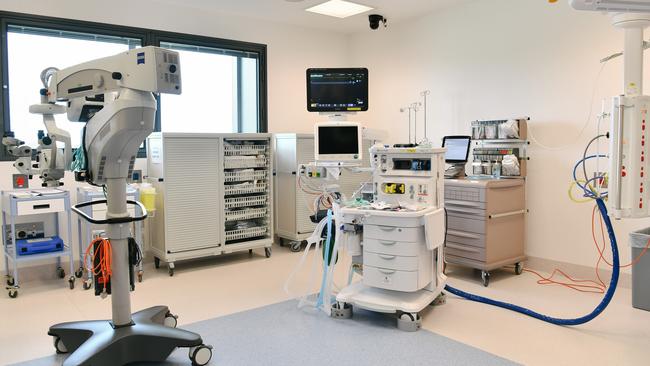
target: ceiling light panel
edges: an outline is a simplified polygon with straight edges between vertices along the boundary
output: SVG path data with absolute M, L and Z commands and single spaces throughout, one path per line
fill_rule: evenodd
M 306 11 L 320 14 L 340 18 L 345 18 L 372 10 L 373 8 L 364 5 L 358 4 L 352 2 L 341 0 L 331 0 L 320 4 L 306 9 Z

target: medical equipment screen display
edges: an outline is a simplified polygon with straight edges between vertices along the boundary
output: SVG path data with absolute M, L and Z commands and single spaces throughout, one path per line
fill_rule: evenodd
M 318 126 L 318 155 L 330 155 L 347 154 L 352 155 L 359 154 L 359 130 L 358 126 Z
M 448 163 L 466 162 L 468 158 L 469 150 L 470 146 L 471 138 L 470 136 L 445 136 L 443 139 L 443 144 L 442 146 L 447 148 L 447 151 L 445 155 L 445 161 Z
M 365 68 L 347 68 L 313 69 L 307 69 L 307 108 L 309 112 L 368 111 L 368 70 Z

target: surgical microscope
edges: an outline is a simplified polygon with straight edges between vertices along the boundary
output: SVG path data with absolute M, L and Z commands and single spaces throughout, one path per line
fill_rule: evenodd
M 51 326 L 48 333 L 53 338 L 57 353 L 71 353 L 62 365 L 120 365 L 136 362 L 162 362 L 178 347 L 189 347 L 189 356 L 193 365 L 207 365 L 212 357 L 212 347 L 204 344 L 199 334 L 175 328 L 176 318 L 166 306 L 156 306 L 131 314 L 128 243 L 130 222 L 146 219 L 146 210 L 139 202 L 127 201 L 126 192 L 127 178 L 131 175 L 139 147 L 145 138 L 153 131 L 157 104 L 153 93 L 181 94 L 181 73 L 178 53 L 156 47 L 144 47 L 59 70 L 50 67 L 40 75 L 45 88 L 41 90 L 41 103 L 30 107 L 30 112 L 42 115 L 47 131 L 38 148 L 38 163 L 32 166 L 32 150 L 19 140 L 11 137 L 3 140 L 18 159 L 15 165 L 18 170 L 29 175 L 39 174 L 47 187 L 59 187 L 65 169 L 69 169 L 71 160 L 70 135 L 56 126 L 54 115 L 66 113 L 71 121 L 85 122 L 81 146 L 86 168 L 77 178 L 82 177 L 87 183 L 105 188 L 106 200 L 79 203 L 72 209 L 88 221 L 107 225 L 107 236 L 112 250 L 111 283 L 112 319 L 64 323 Z M 97 204 L 107 204 L 106 220 L 98 220 L 88 217 L 80 208 Z M 126 204 L 138 204 L 144 213 L 138 217 L 130 217 Z M 57 146 L 57 141 L 63 141 L 66 147 L 61 151 Z

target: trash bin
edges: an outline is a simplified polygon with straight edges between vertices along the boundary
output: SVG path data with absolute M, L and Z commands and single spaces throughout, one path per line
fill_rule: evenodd
M 634 308 L 650 311 L 650 250 L 648 250 L 644 256 L 632 267 L 632 304 Z M 650 240 L 650 228 L 647 228 L 633 232 L 629 234 L 632 257 L 632 259 L 637 258 L 644 250 L 648 244 L 648 240 Z

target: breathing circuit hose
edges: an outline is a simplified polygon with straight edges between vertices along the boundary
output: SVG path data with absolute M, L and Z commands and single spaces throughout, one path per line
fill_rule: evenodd
M 596 198 L 596 202 L 607 228 L 612 250 L 613 271 L 609 286 L 604 297 L 591 313 L 578 318 L 568 319 L 556 318 L 541 314 L 529 309 L 516 305 L 483 297 L 462 291 L 447 285 L 445 286 L 445 290 L 452 294 L 459 296 L 472 301 L 483 303 L 518 312 L 525 315 L 547 322 L 557 325 L 566 325 L 573 326 L 587 323 L 602 313 L 609 304 L 613 297 L 618 283 L 620 269 L 619 256 L 616 238 L 605 204 L 601 198 Z

